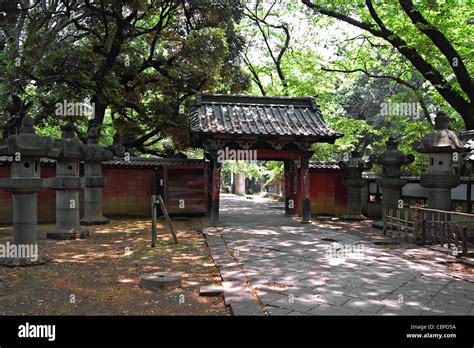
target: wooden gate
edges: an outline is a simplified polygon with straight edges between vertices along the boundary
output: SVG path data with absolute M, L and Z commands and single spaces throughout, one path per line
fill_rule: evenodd
M 208 188 L 207 190 L 208 181 L 207 164 L 200 166 L 170 166 L 164 167 L 163 177 L 164 181 L 163 198 L 170 214 L 180 214 L 203 213 L 207 213 L 208 209 Z

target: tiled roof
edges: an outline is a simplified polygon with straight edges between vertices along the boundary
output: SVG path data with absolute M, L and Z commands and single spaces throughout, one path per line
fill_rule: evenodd
M 11 156 L 0 156 L 0 164 L 5 162 L 8 163 L 12 162 L 13 161 L 13 157 Z M 41 158 L 40 161 L 42 163 L 46 163 L 53 164 L 57 161 L 56 160 L 48 158 Z
M 128 162 L 123 159 L 114 159 L 103 163 L 104 166 L 137 166 L 146 167 L 163 166 L 186 165 L 201 165 L 205 163 L 205 160 L 192 159 L 170 158 L 150 158 L 132 157 Z
M 474 161 L 474 141 L 471 139 L 470 139 L 465 143 L 464 147 L 466 148 L 466 151 L 470 151 L 465 155 L 464 160 L 467 161 Z
M 342 136 L 342 134 L 330 129 L 323 120 L 320 110 L 313 98 L 265 97 L 233 95 L 198 94 L 196 102 L 191 109 L 190 126 L 191 133 L 200 133 L 256 135 L 304 136 L 331 140 Z
M 205 163 L 204 160 L 191 159 L 171 158 L 151 158 L 131 157 L 129 161 L 125 161 L 124 159 L 115 159 L 101 163 L 105 166 L 130 166 L 137 167 L 135 166 L 146 167 L 164 166 L 185 165 L 201 165 Z M 13 161 L 12 156 L 0 156 L 0 163 L 8 163 Z M 46 158 L 41 158 L 41 163 L 53 164 L 57 161 L 52 159 Z
M 344 170 L 339 166 L 338 162 L 332 161 L 310 161 L 309 163 L 309 167 L 310 169 L 329 170 Z

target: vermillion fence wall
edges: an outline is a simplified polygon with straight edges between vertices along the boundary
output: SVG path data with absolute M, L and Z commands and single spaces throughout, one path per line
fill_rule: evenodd
M 311 202 L 311 213 L 315 215 L 327 215 L 338 216 L 346 213 L 347 201 L 347 189 L 343 183 L 347 176 L 346 172 L 326 171 L 310 169 L 310 180 Z
M 208 162 L 195 160 L 179 159 L 166 159 L 157 161 L 133 160 L 129 162 L 119 161 L 106 162 L 103 166 L 103 175 L 107 180 L 107 185 L 103 190 L 103 214 L 108 217 L 126 216 L 141 217 L 150 217 L 150 200 L 153 192 L 162 195 L 170 213 L 175 214 L 200 214 L 208 212 L 207 191 L 208 180 L 207 171 Z M 38 193 L 38 222 L 43 223 L 55 223 L 55 200 L 56 194 L 54 190 L 46 190 Z M 12 195 L 0 189 L 0 224 L 12 224 Z M 41 177 L 46 178 L 55 176 L 55 161 L 43 160 Z M 10 161 L 0 161 L 0 178 L 10 178 Z M 80 202 L 84 201 L 83 189 L 80 193 Z M 83 216 L 83 207 L 81 203 L 81 216 Z M 81 166 L 81 176 L 83 176 L 83 166 Z
M 164 159 L 150 160 L 138 159 L 127 162 L 115 160 L 103 164 L 103 175 L 107 180 L 107 185 L 103 190 L 103 214 L 108 217 L 126 216 L 139 217 L 150 217 L 150 198 L 154 191 L 163 197 L 170 213 L 183 215 L 207 213 L 209 208 L 209 171 L 208 162 L 196 160 L 178 159 Z M 337 216 L 345 213 L 347 201 L 347 190 L 343 183 L 347 174 L 335 165 L 312 163 L 310 169 L 311 205 L 311 212 L 315 215 L 332 215 Z M 38 222 L 43 223 L 55 223 L 55 190 L 46 190 L 38 193 Z M 12 224 L 12 203 L 11 194 L 0 189 L 0 224 Z M 47 178 L 55 175 L 55 162 L 51 160 L 42 160 L 42 177 Z M 0 158 L 0 178 L 10 178 L 10 161 Z M 80 199 L 83 203 L 83 190 L 81 190 Z M 83 177 L 83 165 L 79 174 Z M 81 203 L 81 216 L 83 216 L 83 207 Z M 301 209 L 301 203 L 297 206 Z

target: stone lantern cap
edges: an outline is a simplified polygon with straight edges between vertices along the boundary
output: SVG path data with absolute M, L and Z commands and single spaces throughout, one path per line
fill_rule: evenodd
M 414 155 L 410 154 L 406 155 L 402 153 L 402 152 L 398 150 L 398 143 L 394 137 L 390 137 L 386 142 L 386 150 L 378 157 L 373 156 L 371 159 L 376 164 L 384 166 L 390 166 L 390 165 L 399 167 L 403 165 L 407 165 L 413 162 L 415 159 Z
M 0 141 L 0 155 L 14 156 L 18 153 L 23 157 L 46 157 L 55 158 L 59 156 L 62 151 L 62 144 L 60 140 L 49 138 L 51 137 L 43 137 L 36 134 L 34 127 L 34 121 L 30 116 L 25 116 L 22 120 L 20 129 L 18 134 L 11 135 L 1 143 Z
M 111 160 L 113 158 L 114 154 L 106 149 L 99 145 L 99 134 L 95 128 L 91 128 L 88 134 L 88 140 L 87 144 L 82 147 L 84 155 L 84 161 L 91 163 L 99 163 L 105 161 Z
M 20 129 L 18 134 L 13 134 L 0 144 L 0 155 L 11 156 L 15 158 L 19 153 L 21 161 L 15 162 L 12 166 L 12 178 L 0 179 L 0 187 L 4 190 L 16 194 L 29 194 L 38 192 L 47 188 L 46 181 L 39 177 L 39 170 L 34 169 L 30 162 L 31 160 L 39 161 L 41 157 L 58 157 L 61 153 L 63 149 L 62 142 L 59 140 L 37 135 L 34 129 L 34 122 L 31 117 L 25 116 L 22 120 Z M 19 170 L 19 163 L 23 164 Z
M 386 144 L 386 150 L 379 156 L 371 155 L 370 160 L 374 163 L 382 166 L 382 177 L 386 179 L 399 179 L 401 175 L 401 166 L 411 164 L 415 159 L 414 155 L 410 154 L 406 155 L 398 150 L 398 143 L 394 137 L 389 137 L 385 144 Z M 388 181 L 384 180 L 384 185 L 387 186 Z
M 340 161 L 339 166 L 348 170 L 350 177 L 361 177 L 363 171 L 370 170 L 372 167 L 372 162 L 364 160 L 361 156 L 360 152 L 354 149 L 351 153 L 351 157 L 346 161 Z
M 422 139 L 421 143 L 415 145 L 416 152 L 425 153 L 446 153 L 463 152 L 467 150 L 462 142 L 456 133 L 448 129 L 448 125 L 450 121 L 449 117 L 443 112 L 439 112 L 435 119 L 435 131 Z
M 113 145 L 108 147 L 107 150 L 111 152 L 117 157 L 123 157 L 128 153 L 126 152 L 131 153 L 130 149 L 122 145 L 122 136 L 117 132 L 114 136 L 113 141 Z
M 84 156 L 83 147 L 83 143 L 77 138 L 75 134 L 76 128 L 72 123 L 68 123 L 68 124 L 62 127 L 61 128 L 63 134 L 62 135 L 63 151 L 58 159 L 73 160 L 82 160 Z

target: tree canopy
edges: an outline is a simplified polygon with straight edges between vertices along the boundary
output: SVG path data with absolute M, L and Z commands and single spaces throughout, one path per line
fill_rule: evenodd
M 114 133 L 120 132 L 126 146 L 141 154 L 168 155 L 174 151 L 185 151 L 192 156 L 202 156 L 202 152 L 188 148 L 188 105 L 195 92 L 232 93 L 291 96 L 315 96 L 327 123 L 346 135 L 334 145 L 316 143 L 314 159 L 337 160 L 341 154 L 357 146 L 361 150 L 370 143 L 373 151 L 380 151 L 389 135 L 399 139 L 402 152 L 412 152 L 411 145 L 431 131 L 433 114 L 441 108 L 452 118 L 451 127 L 457 131 L 474 129 L 474 34 L 474 9 L 469 0 L 326 1 L 310 0 L 229 1 L 217 0 L 83 0 L 1 0 L 0 6 L 0 123 L 5 124 L 5 134 L 12 132 L 26 113 L 34 117 L 41 132 L 59 135 L 59 125 L 72 119 L 78 127 L 78 135 L 83 138 L 92 125 L 100 129 L 103 143 L 110 144 Z M 423 169 L 423 157 L 417 155 L 417 161 L 407 169 L 416 172 Z M 255 176 L 265 172 L 252 167 L 242 169 Z M 71 104 L 90 106 L 65 112 Z M 164 141 L 171 141 L 173 149 L 162 145 Z
M 237 93 L 246 90 L 249 81 L 239 65 L 239 51 L 243 41 L 233 27 L 243 14 L 239 3 L 225 3 L 211 0 L 193 1 L 166 0 L 160 1 L 110 1 L 74 0 L 4 2 L 6 17 L 1 26 L 3 40 L 0 58 L 0 105 L 7 111 L 5 117 L 21 118 L 26 111 L 33 115 L 41 126 L 56 127 L 64 119 L 57 112 L 57 102 L 86 103 L 92 107 L 89 115 L 72 114 L 82 126 L 82 136 L 91 125 L 99 128 L 112 127 L 124 134 L 125 145 L 145 153 L 154 153 L 153 145 L 170 135 L 178 148 L 187 145 L 187 121 L 183 109 L 190 97 L 198 91 L 207 90 L 225 93 Z

